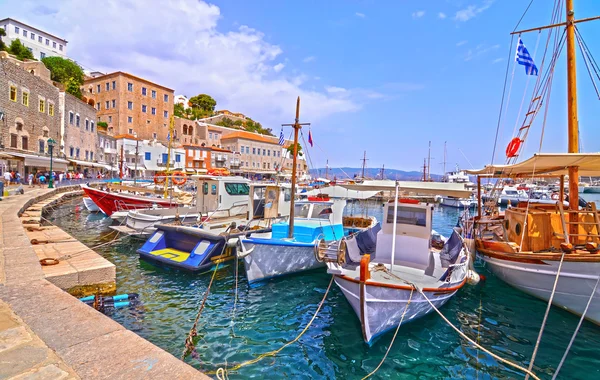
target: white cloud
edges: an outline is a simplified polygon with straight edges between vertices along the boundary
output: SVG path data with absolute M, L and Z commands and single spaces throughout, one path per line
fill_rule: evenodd
M 307 56 L 309 57 L 305 57 L 303 60 L 304 63 L 314 62 L 316 59 L 316 57 L 312 56 Z
M 468 41 L 464 40 L 460 41 L 457 43 L 456 44 L 457 47 L 459 47 L 463 45 L 467 44 Z
M 497 50 L 500 46 L 499 44 L 494 45 L 480 44 L 474 49 L 469 49 L 469 50 L 466 55 L 464 60 L 469 61 L 473 59 L 483 55 L 491 51 Z
M 276 73 L 280 72 L 285 66 L 285 65 L 281 63 L 277 63 L 279 64 L 276 64 L 273 68 Z
M 331 86 L 326 86 L 325 89 L 328 93 L 344 93 L 348 91 L 347 89 L 341 87 Z
M 419 11 L 413 12 L 412 14 L 412 18 L 415 19 L 423 17 L 425 15 L 425 11 L 421 10 Z
M 443 19 L 444 19 L 448 16 L 445 13 L 441 12 L 438 13 L 438 18 Z
M 301 96 L 303 116 L 312 121 L 337 113 L 357 111 L 364 100 L 311 89 L 306 85 L 307 77 L 301 73 L 285 74 L 281 61 L 285 61 L 284 53 L 278 45 L 266 40 L 262 32 L 244 25 L 229 31 L 219 24 L 221 13 L 220 7 L 197 0 L 163 1 L 158 12 L 156 7 L 149 7 L 147 0 L 105 0 L 100 7 L 91 0 L 57 0 L 45 3 L 34 0 L 12 0 L 0 2 L 0 14 L 5 14 L 67 39 L 69 56 L 89 69 L 105 72 L 126 71 L 190 96 L 200 93 L 210 94 L 218 101 L 218 107 L 245 113 L 267 126 L 287 122 L 294 111 L 296 97 Z
M 360 18 L 365 18 L 366 16 L 364 13 L 356 12 L 355 15 Z
M 461 22 L 465 22 L 475 17 L 479 14 L 488 9 L 492 5 L 495 0 L 485 0 L 481 6 L 471 5 L 467 7 L 456 12 L 454 19 Z
M 493 60 L 492 63 L 493 64 L 499 63 L 503 61 L 505 59 L 503 58 L 497 58 Z

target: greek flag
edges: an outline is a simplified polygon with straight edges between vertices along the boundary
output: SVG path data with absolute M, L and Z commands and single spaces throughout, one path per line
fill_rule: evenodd
M 283 133 L 283 129 L 281 129 L 279 140 L 279 145 L 283 146 L 285 142 L 284 134 Z
M 533 75 L 538 76 L 538 69 L 528 51 L 520 38 L 519 38 L 516 55 L 516 62 L 521 65 L 525 66 L 526 74 L 529 75 Z

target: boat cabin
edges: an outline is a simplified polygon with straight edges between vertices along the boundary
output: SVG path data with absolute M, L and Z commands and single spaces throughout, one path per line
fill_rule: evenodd
M 248 220 L 261 219 L 270 219 L 289 215 L 291 196 L 291 187 L 287 184 L 281 184 L 277 185 L 273 184 L 253 183 L 250 186 L 250 192 L 251 196 L 248 199 Z
M 250 181 L 245 178 L 237 176 L 229 176 L 225 177 L 205 175 L 196 175 L 191 177 L 195 180 L 197 190 L 196 193 L 196 208 L 199 213 L 208 213 L 216 210 L 227 211 L 231 215 L 237 215 L 246 213 L 248 205 L 248 199 L 250 192 Z

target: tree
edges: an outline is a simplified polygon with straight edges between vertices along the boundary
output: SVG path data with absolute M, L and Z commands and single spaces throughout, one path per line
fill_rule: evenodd
M 211 115 L 214 111 L 216 106 L 216 100 L 209 95 L 205 94 L 200 94 L 190 98 L 189 101 L 192 108 L 196 108 L 210 113 Z
M 286 149 L 289 153 L 290 157 L 293 157 L 294 149 L 294 144 L 290 144 Z M 297 142 L 298 149 L 297 147 L 298 156 L 301 157 L 303 156 L 302 147 L 299 142 L 298 144 Z
M 22 44 L 20 40 L 18 38 L 14 40 L 13 40 L 7 50 L 9 53 L 17 57 L 17 59 L 21 60 L 22 61 L 26 59 L 34 60 L 34 58 L 32 52 Z
M 80 89 L 84 81 L 84 76 L 83 69 L 75 62 L 69 59 L 65 59 L 61 57 L 54 56 L 52 57 L 46 57 L 41 60 L 51 73 L 51 80 L 62 83 L 65 87 L 65 91 L 81 99 L 82 95 Z
M 234 127 L 234 123 L 232 119 L 225 117 L 223 117 L 220 121 L 215 124 L 221 126 L 225 127 L 232 128 Z
M 5 31 L 3 28 L 0 28 L 0 51 L 4 51 L 6 50 L 6 46 L 3 40 L 2 41 L 2 37 L 6 36 L 6 32 Z

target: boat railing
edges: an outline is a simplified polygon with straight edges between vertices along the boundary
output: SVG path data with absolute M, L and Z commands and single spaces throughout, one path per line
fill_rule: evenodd
M 600 241 L 600 212 L 597 210 L 595 202 L 589 202 L 587 209 L 577 210 L 564 210 L 562 202 L 557 202 L 556 207 L 560 216 L 563 232 L 560 234 L 555 232 L 554 235 L 564 239 L 566 244 L 573 243 L 577 243 L 579 239 L 583 237 L 587 240 L 591 239 L 592 241 L 596 240 L 596 242 Z M 570 232 L 572 231 L 571 226 L 576 226 L 576 233 Z M 597 229 L 595 234 L 590 231 L 594 227 Z M 587 233 L 579 233 L 582 231 L 587 231 Z

